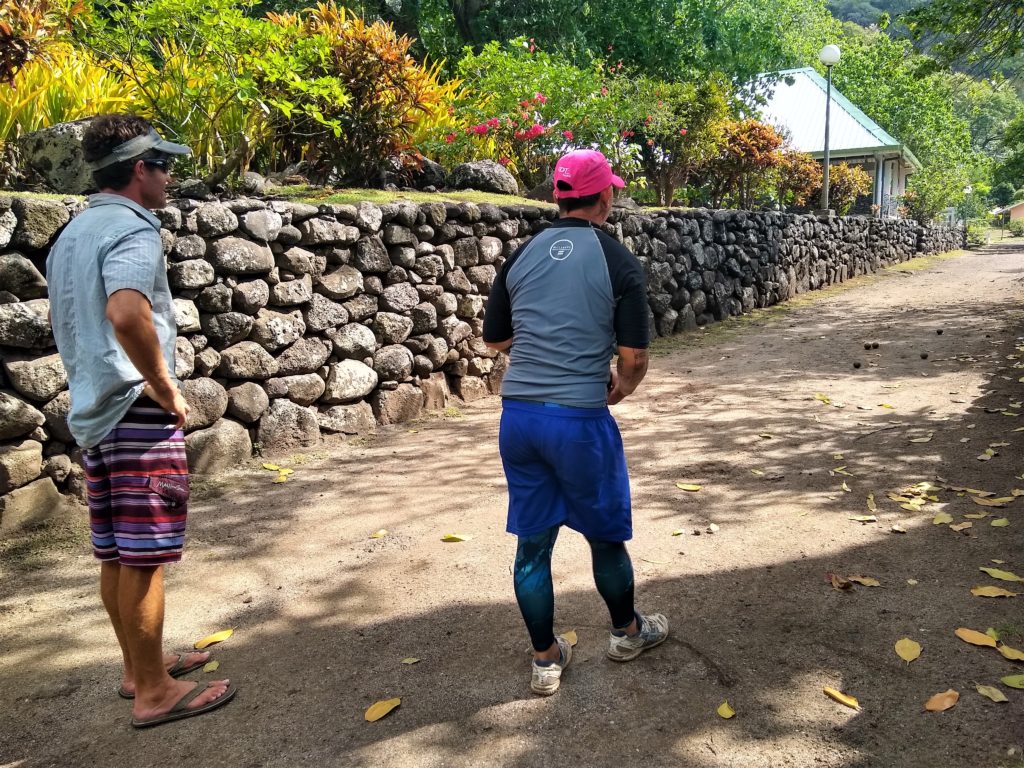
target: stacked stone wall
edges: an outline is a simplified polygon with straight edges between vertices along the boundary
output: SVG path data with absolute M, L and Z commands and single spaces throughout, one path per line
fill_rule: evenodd
M 442 409 L 453 394 L 465 402 L 498 391 L 506 360 L 483 345 L 481 337 L 485 300 L 504 260 L 555 218 L 554 208 L 463 203 L 310 204 L 252 199 L 198 201 L 185 198 L 157 212 L 178 324 L 175 370 L 192 410 L 185 428 L 190 464 L 195 472 L 215 472 L 247 458 L 255 446 L 269 453 L 316 445 L 325 433 L 356 434 L 418 417 L 426 409 Z M 921 226 L 909 221 L 702 210 L 635 211 L 617 208 L 604 228 L 638 255 L 647 273 L 651 327 L 657 335 L 669 335 L 761 307 L 917 256 L 962 248 L 963 230 Z M 0 199 L 0 531 L 37 517 L 60 500 L 60 491 L 84 495 L 80 456 L 65 421 L 70 404 L 66 377 L 49 327 L 45 258 L 59 231 L 85 207 L 81 200 Z

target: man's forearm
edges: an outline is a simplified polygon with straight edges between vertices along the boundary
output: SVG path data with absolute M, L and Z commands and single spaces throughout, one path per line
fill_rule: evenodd
M 617 370 L 618 376 L 617 389 L 624 395 L 632 394 L 640 384 L 647 372 L 649 355 L 646 349 L 633 350 L 628 354 L 620 354 L 617 361 Z

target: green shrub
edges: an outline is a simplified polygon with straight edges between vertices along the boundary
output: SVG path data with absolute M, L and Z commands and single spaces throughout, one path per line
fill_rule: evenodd
M 1024 219 L 1015 219 L 1017 220 L 1012 220 L 1008 223 L 1007 228 L 1011 235 L 1015 237 L 1020 237 L 1024 236 Z

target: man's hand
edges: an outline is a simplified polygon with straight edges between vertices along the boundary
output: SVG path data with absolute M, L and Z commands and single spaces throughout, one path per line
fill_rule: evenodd
M 160 393 L 151 385 L 147 383 L 144 388 L 142 394 L 157 402 L 163 409 L 176 417 L 176 425 L 178 429 L 183 428 L 187 416 L 191 409 L 179 389 L 175 386 L 171 385 L 170 389 Z
M 608 405 L 614 405 L 620 402 L 626 397 L 633 393 L 646 374 L 648 363 L 648 349 L 618 347 L 617 371 L 612 372 L 612 385 L 608 395 Z

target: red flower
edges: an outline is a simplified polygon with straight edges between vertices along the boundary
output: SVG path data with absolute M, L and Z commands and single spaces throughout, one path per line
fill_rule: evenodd
M 687 134 L 687 130 L 685 129 L 681 129 L 680 128 L 679 133 L 681 136 L 685 136 Z
M 527 108 L 531 105 L 529 100 L 524 100 L 520 102 L 520 106 Z
M 654 146 L 654 142 L 653 139 L 648 139 L 646 143 L 647 143 L 647 146 L 652 147 Z
M 491 118 L 486 121 L 486 125 L 490 127 L 495 129 L 500 127 L 501 123 L 500 119 L 496 118 Z
M 543 93 L 537 92 L 534 97 L 538 103 L 543 104 L 547 102 L 547 98 Z
M 602 87 L 601 90 L 601 95 L 606 97 L 609 93 L 609 89 L 606 87 Z
M 511 163 L 511 159 L 507 157 L 501 157 L 498 162 L 502 165 L 505 166 L 509 165 Z
M 445 142 L 449 144 L 453 143 L 456 139 L 456 134 L 452 133 L 450 133 L 445 136 Z
M 566 130 L 562 132 L 563 137 L 568 140 L 572 140 L 573 138 L 573 132 L 570 130 Z

